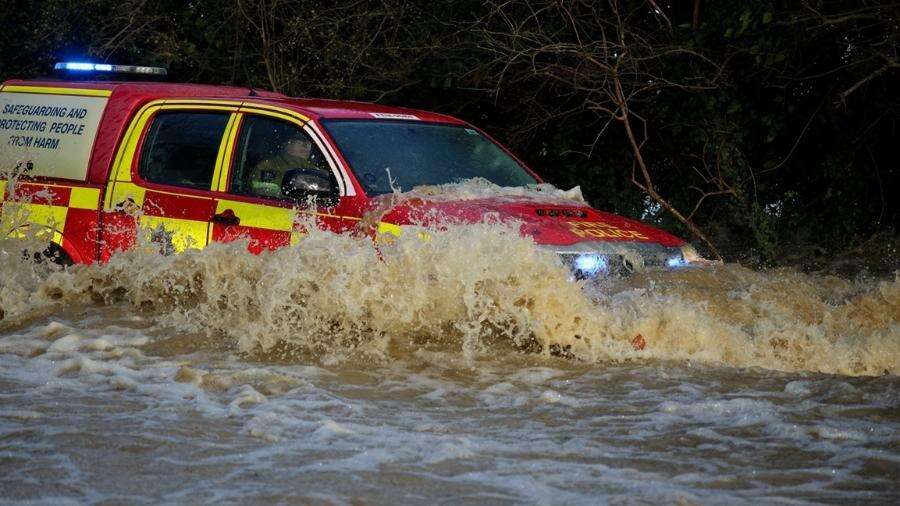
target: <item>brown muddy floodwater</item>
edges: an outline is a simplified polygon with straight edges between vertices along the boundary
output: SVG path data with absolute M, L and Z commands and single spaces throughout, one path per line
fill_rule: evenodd
M 56 271 L 20 261 L 21 244 L 9 240 L 0 247 L 0 501 L 47 503 L 356 503 L 403 504 L 788 503 L 896 503 L 900 498 L 900 285 L 897 277 L 849 280 L 785 270 L 755 271 L 732 265 L 650 274 L 584 286 L 572 282 L 556 259 L 505 228 L 479 225 L 433 233 L 428 241 L 404 237 L 376 254 L 371 242 L 314 231 L 296 247 L 252 257 L 238 244 L 213 246 L 201 252 L 165 257 L 143 248 L 116 256 L 109 264 Z M 644 348 L 632 344 L 640 333 Z

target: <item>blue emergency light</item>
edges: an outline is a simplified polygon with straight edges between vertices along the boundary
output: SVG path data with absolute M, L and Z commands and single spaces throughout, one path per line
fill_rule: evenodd
M 127 65 L 117 65 L 101 63 L 77 62 L 61 62 L 55 64 L 55 70 L 60 71 L 78 73 L 93 73 L 128 74 L 135 74 L 149 76 L 167 76 L 166 68 L 158 67 Z

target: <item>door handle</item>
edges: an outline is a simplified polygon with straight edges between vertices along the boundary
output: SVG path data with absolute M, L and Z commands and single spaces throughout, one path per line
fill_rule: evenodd
M 240 224 L 240 218 L 235 215 L 231 209 L 228 209 L 220 213 L 214 215 L 211 220 L 214 223 L 220 224 L 226 226 L 236 226 Z

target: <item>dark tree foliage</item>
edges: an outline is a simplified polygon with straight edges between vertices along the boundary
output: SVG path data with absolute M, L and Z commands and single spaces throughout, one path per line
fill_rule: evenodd
M 727 257 L 771 262 L 800 245 L 826 252 L 856 246 L 876 234 L 894 236 L 900 216 L 898 201 L 898 92 L 900 81 L 900 5 L 888 0 L 804 0 L 787 2 L 620 0 L 413 1 L 395 0 L 319 1 L 295 0 L 47 0 L 40 2 L 5 0 L 0 6 L 0 79 L 47 76 L 55 60 L 73 59 L 165 65 L 174 81 L 205 82 L 271 89 L 293 95 L 366 100 L 431 109 L 458 115 L 492 132 L 530 162 L 547 180 L 564 188 L 578 184 L 595 207 L 642 218 L 685 235 L 705 236 Z

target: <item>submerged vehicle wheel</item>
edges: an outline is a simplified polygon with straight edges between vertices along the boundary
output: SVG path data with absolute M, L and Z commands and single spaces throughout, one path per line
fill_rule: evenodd
M 36 264 L 52 263 L 61 267 L 67 267 L 73 265 L 74 263 L 69 255 L 59 246 L 51 243 L 49 246 L 42 251 L 38 252 L 28 251 L 23 251 L 23 258 L 30 259 Z

